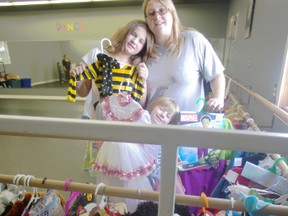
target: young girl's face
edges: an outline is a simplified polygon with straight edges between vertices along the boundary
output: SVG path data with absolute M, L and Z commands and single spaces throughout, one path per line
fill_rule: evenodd
M 138 26 L 128 34 L 126 38 L 125 43 L 124 49 L 126 54 L 131 55 L 135 55 L 139 53 L 143 48 L 145 44 L 147 36 L 147 30 L 140 26 Z
M 150 114 L 151 118 L 151 122 L 157 124 L 168 124 L 172 119 L 174 115 L 175 114 L 170 111 L 168 111 L 168 110 L 165 106 L 161 105 L 156 105 L 158 106 L 155 106 L 153 110 L 152 110 Z

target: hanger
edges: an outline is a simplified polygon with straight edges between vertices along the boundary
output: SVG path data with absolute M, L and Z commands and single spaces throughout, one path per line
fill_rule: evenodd
M 253 195 L 257 197 L 257 198 L 261 200 L 263 200 L 267 199 L 262 196 L 265 195 L 274 195 L 279 196 L 279 194 L 271 191 L 262 189 L 254 188 L 250 188 L 246 186 L 238 184 L 234 185 L 232 185 L 228 186 L 225 190 L 226 193 L 230 192 L 232 197 L 237 200 L 241 200 L 238 198 L 242 195 L 239 194 L 242 193 L 246 195 Z
M 286 206 L 288 206 L 288 194 L 284 194 L 286 195 L 283 195 L 280 197 L 276 199 L 275 198 L 274 204 L 278 204 Z
M 104 53 L 104 50 L 103 45 L 104 41 L 108 41 L 110 46 L 111 45 L 112 45 L 111 41 L 107 38 L 103 38 L 101 41 L 101 52 Z
M 201 192 L 201 196 L 200 196 L 203 201 L 205 205 L 205 207 L 202 207 L 202 212 L 203 210 L 204 215 L 206 215 L 206 208 L 210 207 L 209 206 L 208 200 L 206 195 L 205 192 Z
M 199 98 L 196 102 L 197 105 L 201 100 L 203 103 L 202 109 L 197 113 L 200 114 L 204 114 L 205 112 L 205 108 L 206 100 L 203 98 Z
M 22 213 L 22 215 L 20 216 L 25 216 L 29 211 L 31 207 L 34 203 L 40 199 L 38 192 L 38 188 L 37 187 L 33 187 L 32 197 L 30 198 L 29 202 Z M 33 175 L 27 175 L 26 177 L 25 175 L 24 182 L 24 187 L 30 187 L 30 181 L 35 178 Z
M 95 190 L 95 201 L 97 205 L 100 209 L 103 208 L 104 208 L 108 201 L 106 196 L 102 196 L 102 199 L 101 197 L 100 202 L 97 198 L 100 188 L 103 190 L 105 189 L 105 184 L 101 182 L 101 183 L 98 184 Z
M 66 200 L 65 209 L 65 216 L 68 216 L 69 212 L 69 210 L 71 206 L 70 206 L 75 199 L 75 198 L 77 199 L 81 194 L 82 193 L 78 192 L 71 191 L 70 195 L 67 201 Z M 68 187 L 69 185 L 73 180 L 70 178 L 69 178 L 65 181 L 64 186 L 64 191 L 68 191 Z
M 18 174 L 14 176 L 13 180 L 13 184 L 17 185 L 19 189 L 19 191 L 17 195 L 20 200 L 24 200 L 25 196 L 25 187 L 21 185 L 19 185 L 19 182 L 22 177 L 26 177 L 25 176 L 24 174 Z

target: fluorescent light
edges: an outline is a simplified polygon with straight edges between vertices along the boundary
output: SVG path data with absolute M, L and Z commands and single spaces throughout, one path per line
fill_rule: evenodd
M 52 0 L 49 2 L 54 4 L 63 3 L 81 3 L 86 2 L 90 2 L 93 0 L 56 0 L 52 1 Z
M 23 1 L 19 2 L 11 2 L 11 5 L 17 6 L 24 5 L 36 5 L 45 4 L 49 4 L 49 1 L 36 1 L 30 2 L 32 1 L 28 2 L 30 1 Z
M 36 5 L 51 4 L 55 4 L 72 3 L 80 3 L 87 2 L 91 2 L 94 0 L 46 0 L 44 1 L 16 1 L 4 2 L 0 2 L 0 6 L 17 6 L 32 5 Z

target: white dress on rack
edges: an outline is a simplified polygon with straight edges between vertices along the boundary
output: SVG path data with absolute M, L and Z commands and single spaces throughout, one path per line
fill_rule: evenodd
M 93 167 L 96 172 L 97 170 L 97 184 L 103 182 L 106 186 L 124 187 L 126 188 L 153 191 L 153 189 L 148 178 L 148 177 L 155 168 L 157 161 L 156 159 L 159 146 L 155 145 L 141 144 L 137 144 L 122 142 L 111 142 L 105 141 L 101 146 L 98 153 Z M 120 92 L 119 94 L 106 97 L 97 105 L 96 114 L 100 119 L 114 121 L 119 121 L 143 123 L 151 124 L 150 114 L 140 106 L 140 104 L 133 100 L 130 95 L 126 95 Z M 110 197 L 108 201 L 117 202 L 125 202 L 130 213 L 134 212 L 140 200 L 122 198 Z M 127 136 L 129 136 L 129 131 L 127 131 Z

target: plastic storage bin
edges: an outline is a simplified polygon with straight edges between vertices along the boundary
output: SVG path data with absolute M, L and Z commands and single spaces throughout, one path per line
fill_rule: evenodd
M 14 79 L 10 79 L 12 80 L 7 80 L 8 87 L 11 88 L 21 88 L 21 84 L 20 80 Z
M 24 88 L 31 88 L 31 78 L 22 78 L 21 81 L 21 87 Z

